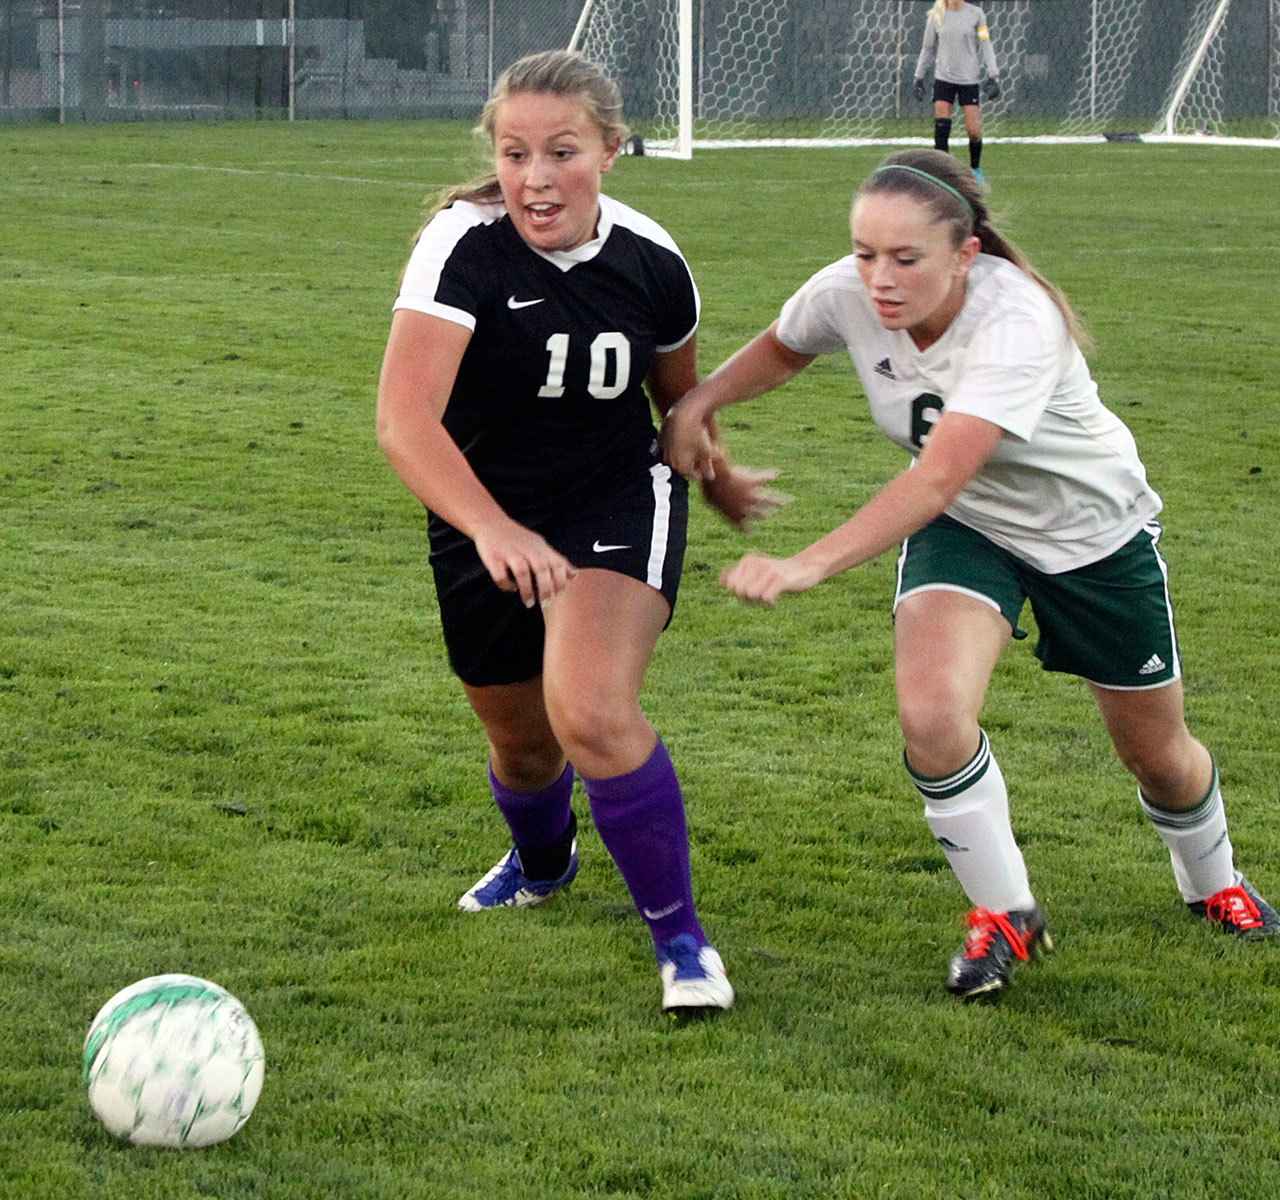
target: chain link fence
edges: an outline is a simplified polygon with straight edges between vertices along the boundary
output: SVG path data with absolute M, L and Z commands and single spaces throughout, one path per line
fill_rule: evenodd
M 581 9 L 581 0 L 397 0 L 0 0 L 0 120 L 53 120 L 212 119 L 262 117 L 474 117 L 498 73 L 525 52 L 568 45 Z
M 140 0 L 0 0 L 0 121 L 361 117 L 475 117 L 497 74 L 522 54 L 570 44 L 584 0 Z M 755 119 L 865 121 L 891 97 L 893 114 L 914 110 L 907 96 L 928 2 L 918 0 L 695 0 L 691 47 L 698 82 L 697 117 L 708 117 L 706 94 L 733 110 L 748 107 Z M 1007 95 L 987 115 L 998 121 L 1006 111 L 1049 132 L 1133 117 L 1153 120 L 1168 98 L 1177 63 L 1193 52 L 1198 31 L 1225 0 L 985 0 Z M 1231 0 L 1228 20 L 1199 74 L 1208 100 L 1190 105 L 1196 130 L 1235 120 L 1263 122 L 1270 137 L 1280 130 L 1280 0 Z M 646 134 L 665 103 L 663 66 L 676 52 L 659 16 L 675 0 L 595 0 L 593 22 L 615 9 L 624 16 L 604 47 L 589 47 L 619 76 L 631 123 Z

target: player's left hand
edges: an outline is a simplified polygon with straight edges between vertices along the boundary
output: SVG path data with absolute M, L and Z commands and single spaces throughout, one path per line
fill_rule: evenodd
M 926 84 L 924 78 L 918 78 L 914 80 L 913 88 L 916 99 L 920 100 L 924 100 L 926 95 Z
M 985 98 L 990 101 L 998 99 L 1001 93 L 1000 85 L 997 78 L 993 77 L 988 77 L 985 82 Z
M 680 402 L 672 406 L 665 415 L 660 434 L 660 440 L 665 461 L 675 470 L 688 479 L 713 480 L 716 475 L 717 460 L 722 458 L 723 451 L 718 447 L 705 415 L 693 406 Z
M 772 606 L 783 593 L 799 593 L 809 590 L 821 582 L 821 577 L 816 571 L 800 563 L 794 557 L 782 559 L 758 555 L 747 555 L 737 565 L 721 574 L 721 583 L 745 603 Z
M 777 477 L 778 471 L 754 469 L 737 464 L 717 469 L 715 477 L 701 481 L 704 498 L 738 529 L 745 532 L 750 530 L 755 523 L 766 518 L 791 501 L 793 497 L 765 486 Z

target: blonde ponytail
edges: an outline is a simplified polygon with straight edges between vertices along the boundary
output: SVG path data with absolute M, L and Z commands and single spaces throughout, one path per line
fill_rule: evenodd
M 502 72 L 484 106 L 476 132 L 493 141 L 498 103 L 510 96 L 523 93 L 579 97 L 589 120 L 596 126 L 606 146 L 619 146 L 630 132 L 622 116 L 622 98 L 618 85 L 597 66 L 578 53 L 562 50 L 553 50 L 527 55 Z M 458 201 L 496 205 L 503 203 L 496 174 L 490 172 L 467 182 L 447 187 L 436 195 L 427 215 L 427 222 L 440 211 Z M 415 246 L 425 228 L 425 224 L 412 239 Z

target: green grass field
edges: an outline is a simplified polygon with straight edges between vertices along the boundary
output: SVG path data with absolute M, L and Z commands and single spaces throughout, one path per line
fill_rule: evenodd
M 904 462 L 872 426 L 847 362 L 826 359 L 785 390 L 727 413 L 728 437 L 743 462 L 781 466 L 794 504 L 746 541 L 697 508 L 680 608 L 651 669 L 646 704 L 685 781 L 701 916 L 727 961 L 740 1001 L 723 1019 L 676 1028 L 663 1022 L 647 935 L 596 836 L 584 829 L 584 870 L 570 892 L 538 911 L 461 916 L 454 900 L 505 846 L 486 788 L 482 736 L 442 658 L 421 513 L 381 458 L 372 435 L 374 390 L 395 282 L 427 192 L 469 174 L 476 160 L 465 128 L 407 124 L 9 127 L 0 146 L 0 500 L 0 1195 L 7 1200 L 472 1200 L 665 1197 L 674 1200 L 1216 1200 L 1272 1194 L 1280 1132 L 1280 947 L 1239 945 L 1190 918 L 1080 683 L 1040 672 L 1025 642 L 1010 650 L 995 679 L 985 721 L 1011 787 L 1016 825 L 1059 952 L 1021 971 L 999 1006 L 960 1007 L 941 988 L 965 907 L 901 768 L 889 662 L 892 555 L 766 612 L 731 603 L 715 576 L 746 547 L 791 551 L 837 523 Z M 1280 158 L 1273 151 L 1108 145 L 990 147 L 984 164 L 1006 226 L 1091 323 L 1102 396 L 1133 427 L 1165 511 L 1193 728 L 1219 755 L 1238 860 L 1272 899 L 1280 897 L 1275 516 L 1280 453 L 1275 417 Z M 704 295 L 703 363 L 708 370 L 765 323 L 811 271 L 846 252 L 848 196 L 879 151 L 746 151 L 619 163 L 608 190 L 667 224 L 690 258 Z M 93 1118 L 80 1087 L 80 1046 L 92 1014 L 120 986 L 168 970 L 208 976 L 237 993 L 260 1024 L 269 1062 L 259 1111 L 233 1141 L 205 1151 L 155 1152 L 115 1143 Z

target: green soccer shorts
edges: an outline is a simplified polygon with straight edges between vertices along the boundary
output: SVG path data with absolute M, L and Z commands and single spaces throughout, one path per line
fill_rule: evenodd
M 972 595 L 1002 612 L 1017 637 L 1026 636 L 1017 626 L 1024 604 L 1029 602 L 1040 634 L 1035 652 L 1045 669 L 1072 674 L 1103 687 L 1126 690 L 1151 689 L 1180 678 L 1181 672 L 1167 567 L 1158 549 L 1161 527 L 1153 520 L 1113 554 L 1080 568 L 1056 574 L 1041 572 L 969 527 L 943 514 L 905 541 L 898 562 L 894 611 L 905 597 L 920 590 L 945 589 Z

